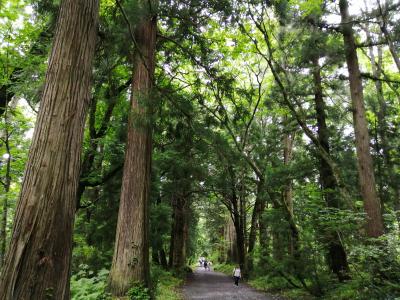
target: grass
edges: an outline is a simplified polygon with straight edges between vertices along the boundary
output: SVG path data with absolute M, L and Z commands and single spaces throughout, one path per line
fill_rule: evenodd
M 285 299 L 292 300 L 290 299 L 297 300 L 307 300 L 316 299 L 311 296 L 305 291 L 301 289 L 295 289 L 288 286 L 286 282 L 282 279 L 275 277 L 270 278 L 267 276 L 257 277 L 252 279 L 248 281 L 248 284 L 258 290 L 265 292 L 282 296 Z
M 265 276 L 260 276 L 246 281 L 247 284 L 260 291 L 281 296 L 285 299 L 302 300 L 310 300 L 315 298 L 310 297 L 308 293 L 301 289 L 294 289 L 288 286 L 286 282 L 282 279 L 278 278 L 269 278 Z M 232 273 L 235 266 L 234 264 L 214 264 L 214 270 L 225 274 L 232 277 Z
M 182 294 L 180 293 L 179 288 L 183 283 L 183 279 L 179 278 L 175 276 L 170 272 L 164 270 L 158 269 L 157 272 L 157 285 L 155 293 L 156 300 L 182 300 L 183 298 Z

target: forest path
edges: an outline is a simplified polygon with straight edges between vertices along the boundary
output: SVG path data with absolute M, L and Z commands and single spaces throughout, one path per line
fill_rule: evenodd
M 182 289 L 185 300 L 200 299 L 210 299 L 215 300 L 229 299 L 258 300 L 276 300 L 281 298 L 263 294 L 250 287 L 246 284 L 239 282 L 239 287 L 235 286 L 232 278 L 222 273 L 211 271 L 206 271 L 202 268 L 198 267 L 193 273 L 188 276 L 186 284 L 184 285 Z

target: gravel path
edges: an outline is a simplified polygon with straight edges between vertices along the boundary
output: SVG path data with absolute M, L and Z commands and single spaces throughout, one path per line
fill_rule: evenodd
M 193 273 L 189 275 L 186 283 L 183 287 L 184 300 L 199 299 L 208 299 L 213 300 L 232 299 L 239 300 L 237 299 L 250 300 L 275 300 L 279 298 L 273 296 L 269 296 L 255 290 L 247 285 L 240 282 L 238 287 L 235 286 L 232 278 L 222 273 L 211 271 L 205 271 L 204 268 L 197 268 Z

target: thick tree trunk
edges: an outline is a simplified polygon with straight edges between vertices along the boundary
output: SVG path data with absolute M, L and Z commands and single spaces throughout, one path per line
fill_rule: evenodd
M 69 299 L 70 262 L 72 246 L 72 234 L 76 195 L 79 177 L 80 159 L 86 111 L 90 100 L 90 80 L 94 53 L 98 14 L 98 0 L 64 0 L 62 3 L 52 52 L 49 63 L 43 95 L 25 173 L 17 209 L 11 242 L 2 274 L 0 285 L 0 300 L 21 299 Z
M 246 233 L 245 235 L 246 225 L 245 218 L 243 215 L 245 212 L 243 203 L 244 199 L 243 195 L 244 193 L 242 186 L 241 191 L 242 195 L 238 197 L 236 189 L 236 184 L 237 182 L 235 172 L 232 166 L 229 166 L 230 183 L 231 191 L 230 197 L 231 209 L 230 213 L 231 213 L 233 223 L 235 228 L 236 238 L 236 245 L 238 258 L 238 262 L 240 266 L 243 276 L 246 277 L 247 276 L 246 249 Z
M 318 133 L 318 138 L 321 145 L 329 155 L 330 153 L 329 136 L 329 132 L 326 121 L 325 103 L 323 97 L 322 81 L 321 76 L 321 69 L 318 62 L 318 56 L 313 57 L 313 75 L 314 83 L 315 105 L 317 119 Z M 346 253 L 337 232 L 329 230 L 329 232 L 325 232 L 328 242 L 328 261 L 330 268 L 336 275 L 340 281 L 350 278 L 348 277 L 349 270 Z M 325 201 L 328 207 L 339 209 L 339 200 L 336 193 L 338 193 L 336 180 L 331 168 L 324 159 L 320 156 L 320 164 L 319 168 L 320 172 L 320 180 Z
M 250 273 L 253 268 L 253 258 L 254 254 L 253 251 L 255 246 L 257 229 L 259 222 L 260 215 L 261 215 L 265 206 L 265 201 L 264 186 L 265 182 L 263 177 L 258 179 L 257 187 L 257 191 L 256 198 L 252 214 L 250 231 L 249 235 L 248 244 L 248 269 Z
M 178 270 L 184 267 L 186 262 L 186 250 L 187 228 L 187 214 L 188 212 L 186 208 L 186 199 L 178 194 L 173 208 L 174 209 L 173 230 L 173 234 L 171 238 L 173 238 L 173 245 L 174 245 L 171 257 L 172 259 L 171 267 Z
M 149 257 L 148 224 L 148 205 L 151 167 L 151 126 L 150 121 L 151 117 L 149 101 L 154 71 L 156 34 L 156 18 L 141 20 L 136 32 L 137 48 L 134 57 L 134 67 L 131 100 L 131 109 L 128 127 L 128 132 L 123 175 L 121 195 L 113 260 L 109 280 L 110 291 L 115 296 L 124 296 L 134 282 L 140 282 L 147 286 L 149 285 Z
M 245 239 L 243 224 L 241 224 L 241 218 L 239 214 L 235 214 L 233 224 L 234 222 L 235 227 L 236 239 L 236 243 L 238 258 L 238 262 L 242 271 L 243 276 L 245 277 L 248 275 L 247 272 L 246 254 Z
M 348 4 L 347 0 L 340 0 L 339 3 L 342 25 L 342 33 L 344 38 L 345 52 L 349 75 L 353 114 L 356 147 L 357 153 L 360 189 L 364 204 L 364 208 L 367 214 L 366 227 L 366 232 L 369 237 L 380 237 L 384 232 L 383 220 L 381 213 L 380 203 L 376 192 L 375 181 L 372 158 L 370 152 L 369 145 L 370 141 L 366 118 L 366 114 L 364 105 L 362 81 L 361 78 L 351 20 L 348 10 Z
M 232 218 L 229 217 L 225 225 L 224 234 L 224 239 L 226 243 L 226 258 L 225 262 L 228 263 L 237 263 L 238 261 L 237 247 L 236 234 L 234 223 L 233 224 Z

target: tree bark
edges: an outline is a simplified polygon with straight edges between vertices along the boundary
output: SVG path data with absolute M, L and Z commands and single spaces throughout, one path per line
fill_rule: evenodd
M 259 219 L 262 213 L 265 206 L 265 202 L 264 187 L 265 182 L 263 177 L 259 177 L 257 184 L 257 191 L 256 198 L 252 214 L 250 231 L 249 235 L 248 244 L 248 267 L 249 273 L 253 268 L 253 258 L 254 254 L 253 252 L 255 245 L 256 239 L 257 227 L 259 223 Z
M 318 60 L 318 54 L 312 60 L 313 68 L 314 92 L 315 107 L 317 119 L 318 135 L 319 142 L 328 154 L 330 154 L 329 131 L 326 122 L 326 108 L 323 96 L 321 73 L 321 69 Z M 328 263 L 331 270 L 338 277 L 339 281 L 343 281 L 349 278 L 349 270 L 346 253 L 337 232 L 331 230 L 325 232 L 328 242 Z M 336 194 L 338 192 L 336 179 L 328 163 L 320 156 L 320 163 L 319 167 L 320 175 L 320 180 L 325 201 L 328 207 L 337 209 L 339 206 L 339 200 Z
M 292 159 L 294 137 L 294 133 L 285 133 L 283 140 L 283 162 L 286 167 L 289 165 Z M 293 209 L 292 186 L 292 181 L 290 178 L 286 180 L 282 194 L 283 201 L 286 205 L 291 215 L 295 214 L 294 213 Z M 292 239 L 291 235 L 289 235 L 288 254 L 293 255 L 294 253 L 294 242 Z
M 358 168 L 360 189 L 363 200 L 365 211 L 367 215 L 366 226 L 366 232 L 369 237 L 380 237 L 384 232 L 383 219 L 382 219 L 380 203 L 376 192 L 375 181 L 372 158 L 370 153 L 369 144 L 370 140 L 369 135 L 366 118 L 366 114 L 364 104 L 362 83 L 356 50 L 355 40 L 353 33 L 351 19 L 348 10 L 348 4 L 347 0 L 340 0 L 339 5 L 341 16 L 342 26 L 341 30 L 344 38 L 345 52 L 349 75 L 350 87 L 350 91 L 352 102 L 353 117 L 354 125 L 356 149 L 358 161 Z
M 185 265 L 186 261 L 186 250 L 187 228 L 187 216 L 188 212 L 186 206 L 187 206 L 186 199 L 181 195 L 177 195 L 173 207 L 174 212 L 173 227 L 173 234 L 171 238 L 173 238 L 173 245 L 174 245 L 171 257 L 172 259 L 171 267 L 176 270 L 182 269 Z
M 124 296 L 134 282 L 139 282 L 148 287 L 149 283 L 148 201 L 149 197 L 152 146 L 151 128 L 150 95 L 154 73 L 156 33 L 156 18 L 151 18 L 147 15 L 147 19 L 142 20 L 136 30 L 135 36 L 137 47 L 134 56 L 134 67 L 131 100 L 131 110 L 128 125 L 128 132 L 123 175 L 120 203 L 113 260 L 109 280 L 109 286 L 111 293 L 115 296 Z
M 243 276 L 245 277 L 248 275 L 247 272 L 246 254 L 245 239 L 244 230 L 239 213 L 235 213 L 233 222 L 235 226 L 236 239 L 236 243 L 238 258 L 238 262 L 242 271 Z
M 228 218 L 228 219 L 225 225 L 224 234 L 224 239 L 227 244 L 226 258 L 225 262 L 228 263 L 237 263 L 238 261 L 237 247 L 236 234 L 235 228 L 233 223 L 232 218 Z
M 0 300 L 19 299 L 69 299 L 70 262 L 72 246 L 72 234 L 76 195 L 79 177 L 81 151 L 86 112 L 90 99 L 90 82 L 96 37 L 98 13 L 98 0 L 63 0 L 60 13 L 40 108 L 16 212 L 13 232 L 0 283 Z
M 266 222 L 263 217 L 262 213 L 259 217 L 259 232 L 260 252 L 260 264 L 261 266 L 265 266 L 267 259 L 269 255 L 269 236 L 267 230 L 267 226 Z M 267 207 L 267 203 L 264 201 L 261 209 L 264 213 L 265 208 Z
M 245 189 L 244 180 L 242 176 L 240 185 L 239 196 L 237 199 L 239 203 L 239 211 L 238 209 L 239 215 L 235 218 L 239 218 L 239 225 L 236 229 L 238 247 L 239 263 L 244 278 L 247 278 L 249 274 L 248 271 L 247 248 L 247 232 L 246 228 L 247 220 L 247 211 L 246 206 Z
M 232 221 L 234 225 L 236 237 L 236 244 L 238 260 L 242 273 L 243 277 L 247 278 L 248 272 L 247 273 L 246 251 L 246 233 L 245 235 L 246 225 L 245 218 L 243 215 L 245 212 L 243 203 L 244 199 L 243 195 L 238 197 L 236 189 L 237 178 L 236 177 L 235 171 L 232 166 L 228 167 L 230 189 L 229 202 L 231 206 L 230 210 Z M 244 191 L 242 186 L 242 195 Z

